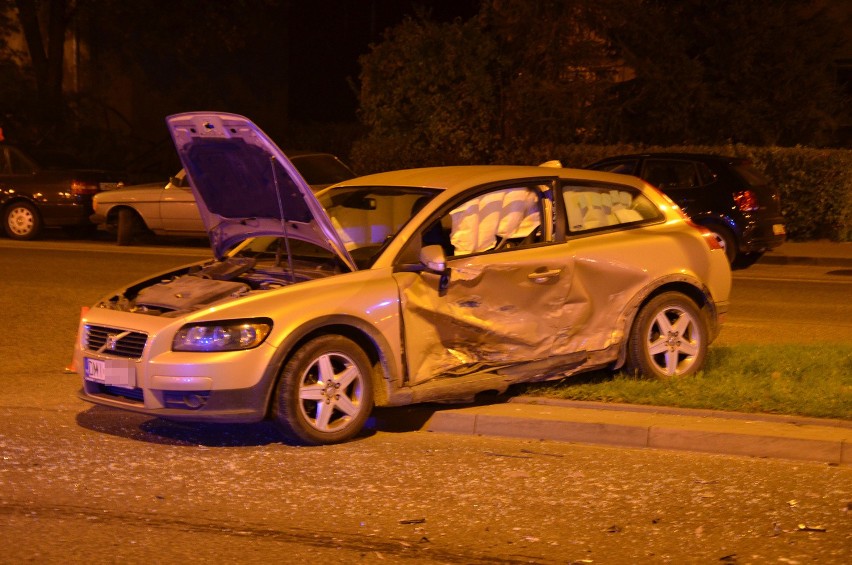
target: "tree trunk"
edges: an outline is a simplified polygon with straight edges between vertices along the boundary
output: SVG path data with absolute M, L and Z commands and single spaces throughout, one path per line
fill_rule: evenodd
M 39 22 L 38 6 L 31 0 L 16 0 L 19 18 L 30 56 L 36 81 L 38 101 L 41 112 L 41 118 L 46 122 L 61 121 L 63 113 L 62 89 L 64 45 L 65 37 L 67 0 L 47 0 L 47 37 L 45 38 Z

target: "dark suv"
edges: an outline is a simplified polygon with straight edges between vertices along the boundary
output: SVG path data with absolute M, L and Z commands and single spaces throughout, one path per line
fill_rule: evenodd
M 765 252 L 782 244 L 786 233 L 777 189 L 746 159 L 705 154 L 675 153 L 648 153 L 609 157 L 583 168 L 638 176 L 661 190 L 676 202 L 694 222 L 709 229 L 718 239 L 733 266 L 744 267 L 751 265 Z

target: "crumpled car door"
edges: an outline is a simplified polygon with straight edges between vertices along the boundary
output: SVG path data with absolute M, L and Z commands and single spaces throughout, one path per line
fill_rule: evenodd
M 449 274 L 442 282 L 442 276 L 431 272 L 395 274 L 400 285 L 406 356 L 410 384 L 418 384 L 439 376 L 459 376 L 548 358 L 567 352 L 561 344 L 567 343 L 577 327 L 588 314 L 588 304 L 568 302 L 573 274 L 573 259 L 562 243 L 458 258 L 448 261 Z

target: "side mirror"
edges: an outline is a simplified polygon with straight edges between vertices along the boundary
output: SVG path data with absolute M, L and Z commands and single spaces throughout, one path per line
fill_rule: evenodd
M 439 245 L 427 245 L 421 249 L 419 257 L 420 261 L 428 270 L 439 273 L 442 273 L 446 271 L 446 259 L 443 248 Z

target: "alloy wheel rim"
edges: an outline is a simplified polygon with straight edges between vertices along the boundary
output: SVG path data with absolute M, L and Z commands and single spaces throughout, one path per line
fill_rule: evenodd
M 649 328 L 646 340 L 646 346 L 651 361 L 660 372 L 667 376 L 675 376 L 683 374 L 690 370 L 697 361 L 700 350 L 700 335 L 697 322 L 691 314 L 682 308 L 671 306 L 658 312 L 654 318 Z
M 342 353 L 324 353 L 314 360 L 301 376 L 299 386 L 299 409 L 304 420 L 315 430 L 321 432 L 335 432 L 347 428 L 357 417 L 363 408 L 364 386 L 364 376 L 353 360 Z

